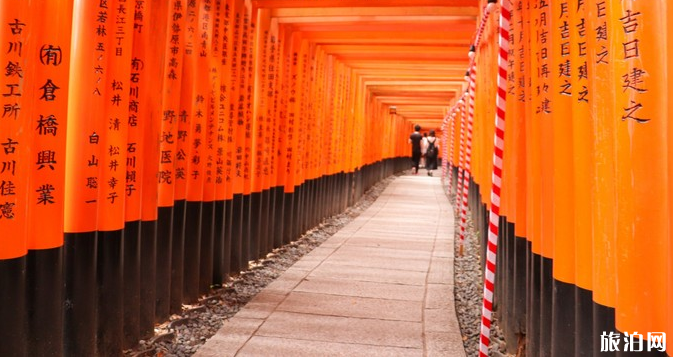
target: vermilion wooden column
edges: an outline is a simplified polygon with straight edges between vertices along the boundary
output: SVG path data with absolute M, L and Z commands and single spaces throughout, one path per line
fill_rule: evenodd
M 0 142 L 0 228 L 3 233 L 0 239 L 0 303 L 6 308 L 0 309 L 0 317 L 4 322 L 0 328 L 0 337 L 3 342 L 0 346 L 0 354 L 11 355 L 25 355 L 28 350 L 27 342 L 26 287 L 26 265 L 28 222 L 26 213 L 33 203 L 29 201 L 33 188 L 29 186 L 26 179 L 33 173 L 34 158 L 30 152 L 32 137 L 31 105 L 33 101 L 33 86 L 36 77 L 37 65 L 34 61 L 36 48 L 30 40 L 34 31 L 38 30 L 37 17 L 33 16 L 28 3 L 9 3 L 3 2 L 0 6 L 0 16 L 2 23 L 0 30 L 0 39 L 5 45 L 3 55 L 7 68 L 2 77 L 2 104 L 4 108 L 0 130 L 4 134 Z
M 50 14 L 49 19 L 28 24 L 32 33 L 32 40 L 25 43 L 34 62 L 24 67 L 24 81 L 34 81 L 33 89 L 29 96 L 34 117 L 39 118 L 29 128 L 32 132 L 32 159 L 39 155 L 48 159 L 49 165 L 36 164 L 39 160 L 29 161 L 31 172 L 28 178 L 28 202 L 27 222 L 40 222 L 40 224 L 28 224 L 27 257 L 28 351 L 28 355 L 42 355 L 61 356 L 63 352 L 63 287 L 64 283 L 63 256 L 63 225 L 65 190 L 65 159 L 69 73 L 72 12 L 72 3 L 38 1 L 31 4 L 31 12 L 36 14 L 42 12 Z M 53 83 L 58 89 L 48 84 Z M 53 152 L 53 160 L 49 160 Z
M 186 14 L 186 9 L 181 1 L 176 0 L 169 3 L 167 10 L 166 34 L 163 51 L 164 55 L 163 85 L 161 93 L 161 119 L 159 153 L 159 165 L 157 181 L 158 185 L 158 208 L 156 254 L 156 321 L 163 321 L 169 318 L 175 285 L 175 274 L 171 274 L 173 253 L 172 249 L 175 193 L 178 177 L 176 162 L 178 155 L 177 140 L 180 116 L 180 101 L 183 66 L 183 59 L 181 55 L 185 47 L 184 27 Z
M 104 186 L 100 169 L 103 154 L 101 136 L 104 130 L 104 111 L 100 109 L 105 107 L 107 90 L 105 74 L 109 65 L 107 59 L 109 51 L 105 51 L 106 40 L 101 33 L 91 32 L 84 33 L 73 39 L 71 61 L 66 152 L 65 216 L 64 221 L 65 241 L 65 282 L 64 355 L 92 355 L 96 354 L 97 308 L 97 238 L 99 198 L 99 189 Z M 80 28 L 95 28 L 107 25 L 107 19 L 98 18 L 96 14 L 100 11 L 107 11 L 98 4 L 90 3 L 76 3 L 73 12 L 73 30 Z
M 166 41 L 169 6 L 167 2 L 160 2 L 149 5 L 145 2 L 144 16 L 149 17 L 149 25 L 140 30 L 149 32 L 150 40 L 146 47 L 147 53 L 152 55 L 146 58 L 144 71 L 140 80 L 146 90 L 140 92 L 139 111 L 145 115 L 146 119 L 143 135 L 144 153 L 142 162 L 141 233 L 140 302 L 139 330 L 141 337 L 146 338 L 153 335 L 154 329 L 157 281 L 157 232 L 159 197 L 159 186 L 160 146 L 161 130 L 164 118 L 163 113 L 156 108 L 162 108 L 163 95 L 157 93 L 163 93 L 165 84 L 171 82 L 165 73 L 166 67 L 163 62 Z

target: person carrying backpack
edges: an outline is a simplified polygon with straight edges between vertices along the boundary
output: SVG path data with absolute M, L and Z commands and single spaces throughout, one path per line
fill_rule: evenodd
M 425 156 L 426 160 L 425 167 L 427 171 L 428 176 L 433 176 L 433 170 L 437 170 L 437 160 L 439 152 L 439 139 L 435 135 L 435 131 L 431 130 L 425 142 Z

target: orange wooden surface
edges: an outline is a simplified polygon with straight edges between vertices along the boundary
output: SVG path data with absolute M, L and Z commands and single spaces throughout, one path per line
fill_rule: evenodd
M 101 108 L 105 107 L 107 88 L 105 78 L 108 53 L 99 47 L 99 42 L 104 44 L 104 36 L 92 31 L 83 31 L 84 28 L 96 28 L 105 24 L 99 21 L 96 15 L 101 8 L 92 2 L 85 3 L 76 3 L 73 10 L 73 31 L 82 35 L 73 38 L 68 103 L 66 157 L 64 223 L 64 231 L 68 233 L 91 232 L 97 230 L 98 197 L 99 189 L 103 184 L 99 170 L 102 161 L 101 136 L 105 129 L 102 125 L 105 117 Z
M 37 18 L 33 16 L 28 3 L 4 2 L 0 6 L 0 18 L 3 24 L 0 30 L 0 39 L 3 45 L 3 65 L 6 70 L 1 80 L 3 113 L 0 123 L 0 142 L 1 146 L 0 153 L 0 229 L 3 233 L 0 237 L 0 259 L 9 259 L 24 256 L 27 251 L 28 218 L 27 213 L 28 208 L 34 204 L 28 200 L 31 189 L 26 179 L 34 170 L 35 158 L 31 153 L 32 131 L 34 127 L 31 119 L 31 108 L 34 86 L 37 80 L 35 67 L 39 65 L 29 59 L 34 57 L 38 46 L 30 41 L 34 31 L 38 30 Z
M 664 3 L 656 1 L 645 5 L 637 1 L 624 1 L 621 8 L 610 14 L 620 22 L 616 32 L 621 34 L 613 38 L 619 45 L 616 55 L 614 76 L 617 86 L 616 108 L 618 144 L 623 149 L 618 149 L 618 163 L 624 157 L 628 166 L 619 165 L 618 170 L 624 169 L 631 178 L 630 182 L 621 181 L 620 188 L 628 191 L 626 204 L 632 205 L 631 236 L 618 236 L 617 286 L 639 286 L 628 291 L 618 290 L 616 317 L 617 328 L 623 331 L 662 331 L 666 329 L 668 308 L 666 291 L 662 287 L 667 284 L 668 239 L 669 203 L 661 197 L 667 197 L 667 167 L 668 141 L 667 134 L 668 116 L 667 107 L 662 98 L 669 97 L 664 79 L 667 74 L 665 57 L 660 54 L 666 43 L 661 33 L 667 20 L 660 15 L 666 12 Z
M 29 128 L 32 132 L 31 149 L 33 153 L 29 162 L 31 169 L 27 184 L 29 194 L 28 199 L 27 222 L 40 221 L 40 225 L 28 224 L 27 249 L 49 249 L 63 245 L 63 230 L 65 187 L 65 164 L 68 96 L 72 15 L 72 4 L 68 2 L 36 1 L 31 4 L 31 12 L 51 14 L 42 20 L 30 23 L 33 41 L 25 42 L 31 49 L 32 58 L 41 58 L 38 62 L 24 68 L 27 80 L 34 78 L 35 83 L 30 100 L 34 118 L 38 118 L 31 123 Z M 55 152 L 54 162 L 47 165 L 35 165 L 35 159 L 40 152 L 44 158 L 48 152 Z M 39 90 L 50 81 L 59 88 L 53 92 L 53 96 L 45 95 L 45 89 Z M 24 185 L 25 181 L 15 183 Z
M 186 8 L 182 6 L 182 1 L 170 1 L 168 6 L 166 27 L 167 31 L 164 47 L 164 54 L 165 58 L 163 76 L 164 84 L 162 88 L 160 140 L 159 169 L 157 177 L 158 187 L 158 207 L 173 207 L 175 196 L 175 189 L 178 172 L 176 172 L 174 163 L 178 155 L 177 138 L 179 128 L 180 114 L 180 106 L 183 60 L 182 56 L 185 46 L 185 34 L 179 30 L 185 26 Z
M 573 142 L 573 99 L 572 82 L 577 78 L 576 63 L 564 49 L 572 46 L 571 52 L 576 49 L 572 44 L 571 32 L 552 31 L 551 42 L 549 49 L 551 59 L 550 64 L 551 68 L 559 70 L 552 71 L 550 87 L 553 110 L 551 116 L 551 129 L 552 141 L 546 145 L 552 145 L 552 156 L 551 181 L 552 193 L 549 199 L 553 203 L 551 217 L 553 224 L 551 228 L 553 240 L 554 277 L 560 281 L 571 284 L 575 282 L 575 242 L 576 238 L 573 225 L 565 222 L 574 222 L 574 183 L 573 146 L 569 144 Z M 555 24 L 572 23 L 567 5 L 551 4 L 550 14 L 553 21 L 551 25 L 553 29 Z
M 101 119 L 100 146 L 98 205 L 98 231 L 110 231 L 123 229 L 125 219 L 126 169 L 128 150 L 128 127 L 130 84 L 131 63 L 133 42 L 133 23 L 131 9 L 136 5 L 127 0 L 117 0 L 109 3 L 112 10 L 109 14 L 110 27 L 114 29 L 114 36 L 107 36 L 105 46 L 108 62 L 104 64 L 106 77 L 103 83 L 108 88 L 103 96 L 104 102 L 104 115 Z
M 127 142 L 126 148 L 127 157 L 125 179 L 125 221 L 136 221 L 141 220 L 142 216 L 143 199 L 146 152 L 153 152 L 145 147 L 152 144 L 145 141 L 145 133 L 154 128 L 150 123 L 152 116 L 151 89 L 153 81 L 151 77 L 152 71 L 151 67 L 159 67 L 156 54 L 151 52 L 151 43 L 157 39 L 152 39 L 150 11 L 157 11 L 157 9 L 151 9 L 152 3 L 148 2 L 138 5 L 134 4 L 134 14 L 132 31 L 133 37 L 130 72 L 128 83 L 129 88 Z M 154 162 L 156 156 L 152 156 Z M 156 202 L 152 203 L 156 208 Z

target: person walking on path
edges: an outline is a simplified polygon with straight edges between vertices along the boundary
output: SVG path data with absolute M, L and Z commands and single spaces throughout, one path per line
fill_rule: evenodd
M 421 128 L 420 125 L 415 125 L 414 129 L 415 131 L 410 135 L 409 142 L 412 147 L 412 160 L 414 171 L 412 172 L 414 175 L 418 174 L 420 160 L 422 153 L 422 147 L 421 142 L 423 138 L 420 132 Z
M 421 144 L 421 153 L 420 168 L 424 168 L 425 166 L 425 158 L 426 152 L 425 152 L 427 145 L 427 137 L 428 133 L 426 132 L 427 133 L 423 133 L 423 138 Z
M 425 142 L 425 167 L 427 171 L 428 176 L 433 176 L 433 170 L 437 170 L 437 161 L 439 149 L 439 139 L 435 135 L 435 131 L 431 130 Z

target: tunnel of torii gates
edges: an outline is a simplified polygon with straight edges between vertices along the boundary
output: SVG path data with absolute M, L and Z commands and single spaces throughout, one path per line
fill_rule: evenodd
M 482 240 L 485 284 L 481 342 L 487 345 L 492 309 L 499 317 L 510 351 L 524 344 L 528 356 L 590 356 L 632 342 L 632 348 L 662 352 L 667 346 L 662 337 L 673 329 L 671 215 L 673 163 L 667 144 L 673 128 L 668 126 L 669 48 L 673 48 L 673 5 L 667 1 L 605 0 L 476 0 L 47 0 L 0 1 L 1 84 L 0 149 L 0 356 L 72 356 L 117 355 L 153 333 L 153 327 L 274 249 L 299 237 L 303 232 L 355 202 L 375 182 L 411 167 L 408 139 L 414 125 L 436 130 L 441 142 L 444 187 L 455 200 L 460 223 L 457 244 L 461 246 L 469 214 Z

